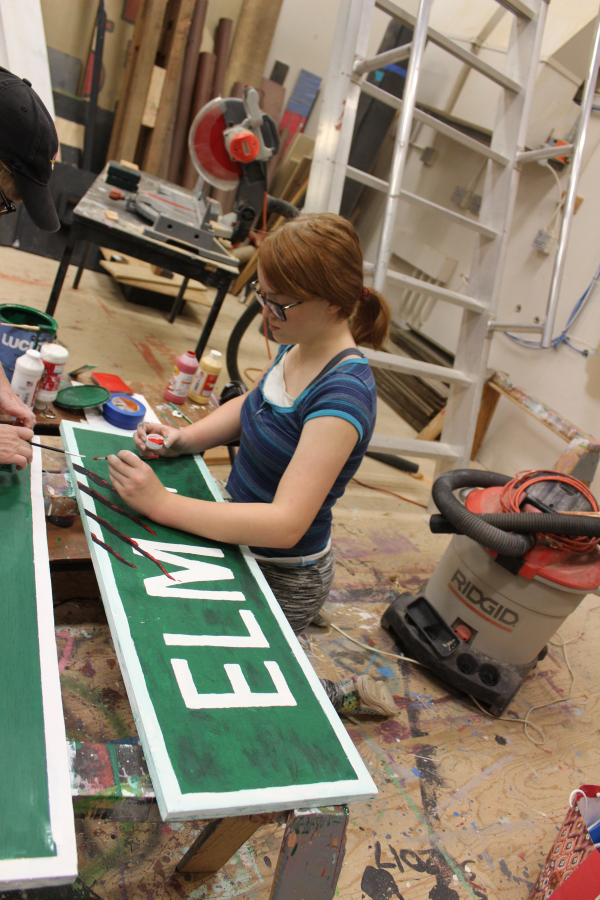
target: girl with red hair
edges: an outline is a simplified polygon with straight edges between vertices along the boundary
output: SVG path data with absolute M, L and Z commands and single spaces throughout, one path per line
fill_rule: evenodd
M 331 547 L 332 508 L 359 467 L 374 430 L 376 414 L 376 389 L 371 369 L 357 344 L 367 344 L 380 349 L 386 337 L 390 318 L 389 306 L 379 293 L 363 285 L 363 257 L 356 232 L 349 222 L 334 214 L 312 214 L 291 219 L 264 239 L 258 255 L 258 279 L 253 286 L 271 333 L 281 348 L 249 393 L 229 401 L 200 421 L 181 430 L 142 422 L 134 440 L 144 453 L 146 436 L 153 431 L 165 436 L 164 455 L 195 454 L 239 439 L 240 444 L 227 486 L 232 503 L 218 504 L 168 493 L 146 462 L 128 450 L 109 458 L 111 480 L 121 497 L 135 509 L 162 524 L 179 528 L 220 542 L 248 545 L 296 633 L 313 620 L 326 600 L 333 581 L 334 559 Z M 389 693 L 379 691 L 381 711 L 391 715 Z M 337 709 L 345 701 L 333 687 L 328 691 Z M 367 694 L 378 684 L 368 678 Z

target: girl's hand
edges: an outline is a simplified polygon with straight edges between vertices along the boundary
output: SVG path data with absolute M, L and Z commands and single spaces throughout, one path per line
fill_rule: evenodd
M 121 498 L 125 501 L 135 510 L 151 518 L 155 518 L 157 512 L 162 504 L 171 496 L 162 484 L 149 465 L 132 452 L 127 450 L 121 450 L 117 456 L 113 455 L 108 456 L 109 473 L 110 479 Z
M 147 422 L 143 422 L 137 425 L 137 430 L 133 437 L 135 444 L 142 453 L 146 455 L 156 455 L 171 457 L 177 456 L 183 453 L 190 452 L 185 445 L 186 443 L 183 433 L 186 429 L 179 429 L 155 423 Z M 165 441 L 162 447 L 148 449 L 146 446 L 146 437 L 151 434 L 157 434 L 164 437 Z

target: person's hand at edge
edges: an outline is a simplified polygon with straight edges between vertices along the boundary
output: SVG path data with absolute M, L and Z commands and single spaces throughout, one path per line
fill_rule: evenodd
M 0 425 L 0 464 L 15 464 L 18 470 L 22 470 L 32 463 L 33 451 L 30 442 L 34 435 L 33 431 L 30 428 L 13 425 Z
M 18 425 L 24 425 L 27 429 L 32 429 L 36 423 L 36 417 L 32 410 L 24 404 L 22 400 L 15 394 L 8 384 L 4 385 L 0 385 L 0 413 L 14 417 Z

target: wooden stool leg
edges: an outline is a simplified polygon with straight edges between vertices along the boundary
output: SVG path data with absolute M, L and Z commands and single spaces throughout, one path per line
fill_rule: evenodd
M 567 448 L 559 458 L 553 468 L 560 473 L 572 475 L 588 485 L 594 480 L 600 457 L 600 445 L 594 441 L 583 438 L 575 438 L 569 444 Z
M 485 437 L 501 394 L 489 382 L 484 386 L 481 405 L 477 421 L 470 459 L 473 461 L 477 454 Z
M 217 873 L 264 822 L 264 817 L 257 815 L 248 815 L 215 819 L 208 824 L 194 842 L 177 866 L 177 871 L 186 873 L 190 872 L 203 874 L 208 878 Z
M 312 900 L 330 900 L 334 897 L 345 852 L 346 832 L 349 813 L 345 806 L 336 806 L 325 810 L 310 811 L 296 810 L 291 814 L 285 830 L 269 900 L 303 900 L 309 896 Z

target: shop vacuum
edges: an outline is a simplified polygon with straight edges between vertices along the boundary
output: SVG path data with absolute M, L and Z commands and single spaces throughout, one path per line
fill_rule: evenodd
M 394 635 L 405 654 L 422 662 L 436 675 L 475 699 L 494 715 L 502 715 L 534 666 L 547 655 L 547 642 L 588 593 L 600 593 L 600 517 L 593 517 L 599 506 L 585 484 L 571 476 L 552 471 L 525 472 L 513 479 L 504 475 L 467 469 L 448 472 L 434 481 L 432 497 L 440 513 L 430 517 L 430 528 L 433 533 L 451 533 L 455 535 L 422 593 L 400 595 L 383 614 L 381 625 Z

